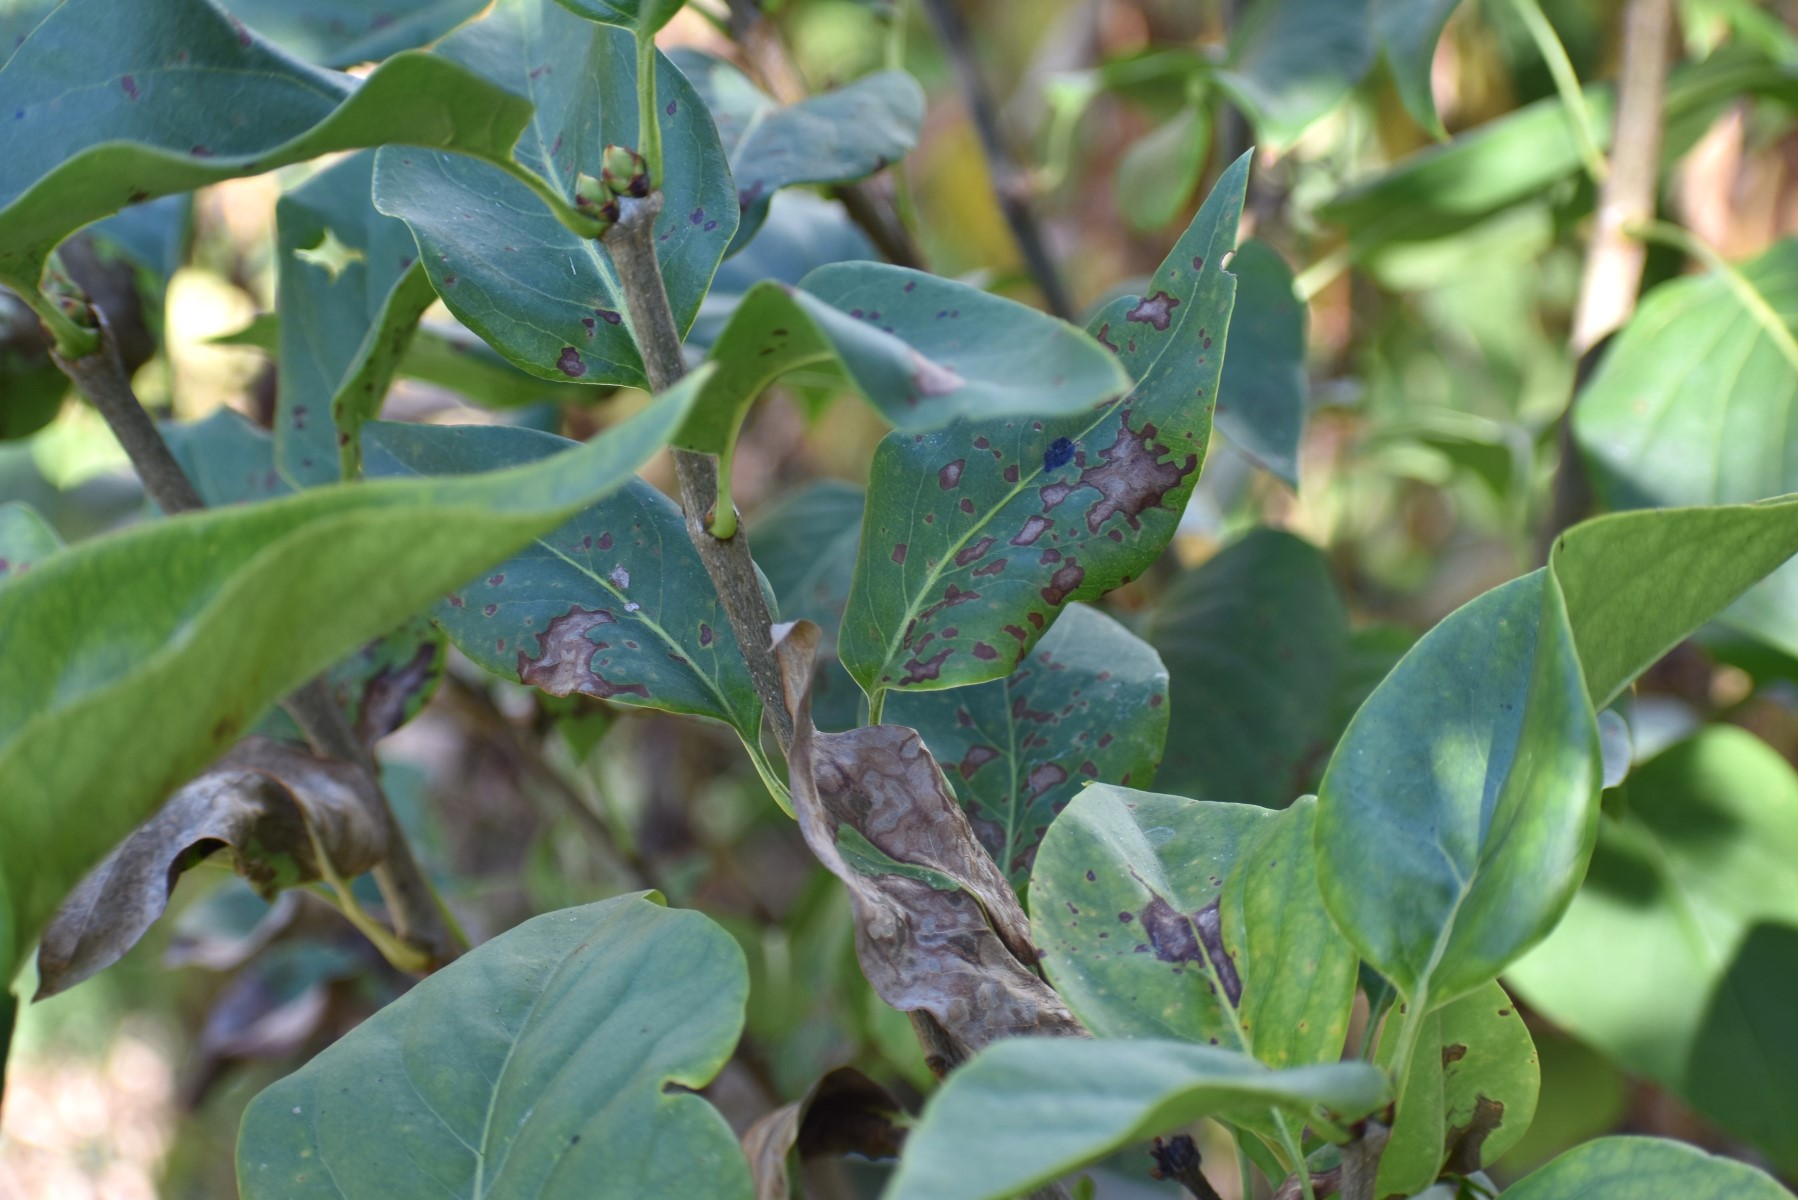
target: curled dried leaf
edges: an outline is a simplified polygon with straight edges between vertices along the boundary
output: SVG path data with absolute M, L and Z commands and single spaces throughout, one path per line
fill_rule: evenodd
M 852 1067 L 830 1071 L 813 1084 L 802 1097 L 759 1118 L 742 1136 L 742 1145 L 754 1176 L 756 1200 L 786 1200 L 790 1193 L 788 1162 L 790 1152 L 797 1148 L 801 1160 L 856 1153 L 876 1160 L 896 1157 L 902 1147 L 905 1129 L 895 1120 L 903 1107 L 884 1087 Z
M 272 739 L 252 737 L 180 790 L 76 887 L 50 922 L 39 950 L 39 1000 L 61 992 L 117 961 L 164 911 L 178 875 L 221 848 L 230 851 L 233 868 L 265 895 L 322 877 L 315 849 L 322 849 L 338 875 L 358 875 L 386 857 L 386 827 L 368 800 L 359 768 L 322 759 Z
M 809 689 L 819 630 L 808 621 L 775 628 L 774 648 L 796 732 L 789 754 L 790 786 L 802 833 L 814 853 L 851 890 L 857 951 L 863 971 L 880 997 L 899 1010 L 931 1017 L 959 1049 L 969 1054 L 1003 1037 L 1023 1034 L 1080 1035 L 1085 1032 L 1054 991 L 1033 971 L 1037 958 L 1024 912 L 1006 880 L 980 843 L 939 768 L 914 730 L 881 724 L 840 733 L 818 733 L 810 721 Z

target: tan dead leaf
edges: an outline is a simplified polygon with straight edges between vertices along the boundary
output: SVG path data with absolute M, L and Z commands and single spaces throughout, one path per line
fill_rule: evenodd
M 755 1181 L 755 1200 L 786 1200 L 790 1193 L 788 1155 L 796 1146 L 801 1160 L 857 1153 L 872 1159 L 896 1158 L 902 1145 L 905 1129 L 893 1118 L 902 1111 L 900 1104 L 886 1089 L 856 1069 L 844 1067 L 826 1073 L 799 1099 L 759 1118 L 740 1139 Z

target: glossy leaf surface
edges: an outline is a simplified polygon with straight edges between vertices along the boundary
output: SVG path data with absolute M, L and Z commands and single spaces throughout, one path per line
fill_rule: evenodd
M 745 1200 L 752 1194 L 748 1167 L 724 1118 L 693 1090 L 708 1084 L 730 1057 L 742 1027 L 748 980 L 741 952 L 724 930 L 696 912 L 667 910 L 640 894 L 540 915 L 476 949 L 422 982 L 291 1075 L 258 1094 L 245 1113 L 237 1151 L 239 1187 L 247 1200 L 414 1195 L 427 1181 L 433 1190 L 485 1200 L 521 1197 L 631 1198 L 689 1193 Z

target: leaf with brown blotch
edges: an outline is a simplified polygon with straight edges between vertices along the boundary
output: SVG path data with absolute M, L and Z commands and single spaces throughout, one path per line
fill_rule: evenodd
M 361 873 L 380 862 L 386 855 L 386 826 L 368 804 L 359 770 L 265 738 L 252 737 L 174 795 L 74 889 L 51 920 L 38 951 L 39 1000 L 70 988 L 121 958 L 164 911 L 178 875 L 220 848 L 230 850 L 233 868 L 265 895 L 322 877 L 314 845 L 327 853 L 332 869 L 342 877 Z
M 754 1177 L 756 1200 L 787 1200 L 790 1194 L 789 1153 L 797 1147 L 801 1161 L 816 1157 L 832 1157 L 855 1153 L 875 1160 L 898 1157 L 906 1130 L 895 1119 L 904 1109 L 886 1088 L 852 1067 L 834 1069 L 818 1079 L 799 1100 L 782 1106 L 758 1119 L 742 1136 L 741 1143 Z
M 793 802 L 803 835 L 816 856 L 849 887 L 854 911 L 857 954 L 864 973 L 882 999 L 903 1012 L 928 1014 L 968 1054 L 1004 1037 L 1023 1034 L 1084 1035 L 1084 1030 L 1055 993 L 1033 970 L 1037 957 L 1022 908 L 1003 875 L 979 842 L 937 765 L 914 730 L 881 724 L 840 733 L 819 733 L 810 720 L 809 688 L 819 629 L 803 621 L 775 628 L 773 641 L 796 731 L 788 758 Z M 938 1073 L 949 1064 L 931 1061 Z

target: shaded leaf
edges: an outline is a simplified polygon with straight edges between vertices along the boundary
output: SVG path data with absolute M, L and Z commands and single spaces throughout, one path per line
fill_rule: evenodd
M 13 158 L 0 189 L 0 277 L 18 289 L 35 286 L 46 254 L 69 233 L 130 203 L 319 156 L 388 141 L 447 148 L 504 161 L 530 118 L 530 104 L 434 55 L 414 51 L 397 55 L 361 81 L 290 60 L 203 0 L 174 0 L 154 6 L 118 6 L 107 0 L 69 0 L 53 12 L 0 71 L 0 108 L 12 113 Z
M 1105 307 L 1089 325 L 1098 341 L 1116 351 L 1136 384 L 1131 394 L 1093 414 L 1056 420 L 1000 419 L 964 422 L 931 434 L 891 433 L 876 450 L 854 584 L 839 644 L 848 671 L 872 697 L 889 689 L 940 689 L 1002 678 L 1032 647 L 1066 602 L 1092 600 L 1140 574 L 1165 548 L 1198 475 L 1205 449 L 1236 281 L 1221 265 L 1233 246 L 1249 166 L 1246 155 L 1230 167 L 1151 282 L 1148 298 L 1124 297 Z M 974 646 L 1008 647 L 991 660 L 975 656 Z
M 244 964 L 293 924 L 300 908 L 300 894 L 283 891 L 271 904 L 240 878 L 228 877 L 192 902 L 183 906 L 172 922 L 162 964 L 171 968 L 191 966 L 213 971 L 230 971 Z
M 1746 1164 L 1708 1154 L 1694 1147 L 1669 1140 L 1640 1137 L 1606 1137 L 1576 1147 L 1505 1190 L 1506 1200 L 1789 1200 L 1789 1193 L 1766 1174 Z
M 1343 100 L 1373 64 L 1374 51 L 1367 0 L 1258 0 L 1247 7 L 1232 33 L 1228 66 L 1216 79 L 1247 111 L 1263 144 L 1280 150 L 1292 144 L 1309 126 Z
M 1309 391 L 1304 362 L 1308 310 L 1295 294 L 1293 274 L 1279 253 L 1260 240 L 1250 239 L 1239 248 L 1230 265 L 1239 282 L 1236 306 L 1230 322 L 1229 353 L 1219 386 L 1214 425 L 1237 448 L 1296 490 L 1298 483 L 1298 449 Z
M 1088 606 L 1076 605 L 1070 609 L 1008 678 L 952 692 L 904 694 L 894 697 L 886 710 L 887 719 L 916 729 L 946 772 L 982 844 L 1018 887 L 1028 882 L 1040 839 L 1053 819 L 1083 787 L 1095 781 L 1145 787 L 1152 782 L 1168 729 L 1167 670 L 1154 650 L 1113 619 Z
M 662 28 L 681 8 L 686 0 L 559 0 L 563 5 L 573 12 L 592 20 L 629 29 L 642 35 L 651 35 Z
M 1798 1164 L 1790 1134 L 1792 1113 L 1798 1112 L 1798 1044 L 1787 1011 L 1798 953 L 1798 777 L 1778 753 L 1749 733 L 1729 726 L 1711 726 L 1637 767 L 1629 782 L 1627 808 L 1602 818 L 1591 871 L 1564 919 L 1545 943 L 1509 970 L 1508 982 L 1531 1006 L 1628 1069 L 1676 1090 L 1714 1120 L 1757 1142 L 1784 1164 Z
M 784 106 L 760 90 L 738 68 L 711 55 L 688 49 L 674 52 L 672 59 L 697 90 L 716 124 L 744 216 L 735 238 L 739 247 L 762 226 L 772 194 L 791 185 L 852 182 L 875 173 L 900 159 L 914 147 L 925 110 L 925 95 L 915 79 L 902 70 L 880 71 Z
M 726 932 L 698 913 L 667 910 L 637 894 L 539 916 L 492 940 L 428 978 L 289 1076 L 261 1092 L 246 1110 L 238 1142 L 238 1185 L 246 1199 L 414 1195 L 426 1178 L 436 1190 L 475 1197 L 638 1197 L 689 1194 L 748 1200 L 752 1184 L 742 1155 L 723 1117 L 692 1090 L 706 1085 L 729 1058 L 741 1030 L 748 980 L 741 953 Z M 428 1053 L 420 1053 L 419 1032 L 429 1031 Z
M 1461 0 L 1371 0 L 1373 29 L 1381 52 L 1385 57 L 1401 100 L 1415 121 L 1437 137 L 1446 137 L 1446 131 L 1436 110 L 1431 83 L 1431 73 L 1437 45 L 1448 21 Z
M 886 1089 L 852 1066 L 832 1070 L 811 1086 L 799 1100 L 782 1106 L 757 1120 L 742 1136 L 742 1145 L 754 1176 L 756 1200 L 789 1200 L 791 1184 L 788 1166 L 789 1155 L 796 1149 L 801 1159 L 854 1153 L 872 1159 L 897 1157 L 906 1132 L 898 1120 L 904 1110 Z
M 1607 351 L 1599 369 L 1575 402 L 1572 425 L 1602 498 L 1613 509 L 1744 502 L 1798 491 L 1798 462 L 1789 461 L 1780 431 L 1798 408 L 1798 240 L 1786 240 L 1741 268 L 1742 278 L 1777 318 L 1764 324 L 1718 273 L 1675 280 L 1651 291 Z M 1790 653 L 1798 649 L 1798 569 L 1787 567 L 1744 599 L 1722 619 Z
M 840 733 L 818 733 L 810 722 L 808 693 L 818 635 L 816 626 L 802 621 L 779 629 L 774 645 L 796 730 L 787 758 L 794 809 L 809 848 L 850 891 L 855 914 L 855 943 L 863 973 L 880 997 L 899 1011 L 928 1013 L 964 1054 L 1020 1033 L 1077 1035 L 1083 1032 L 1058 995 L 1031 970 L 1037 960 L 1026 917 L 1009 885 L 978 841 L 937 765 L 914 730 L 880 724 Z M 931 1067 L 940 1074 L 952 1063 L 935 1062 Z
M 62 549 L 62 541 L 55 531 L 34 508 L 20 501 L 12 501 L 0 505 L 0 581 L 21 576 L 42 560 Z
M 1177 579 L 1151 612 L 1144 631 L 1173 673 L 1170 704 L 1181 733 L 1171 741 L 1157 779 L 1170 791 L 1217 800 L 1282 807 L 1310 787 L 1344 717 L 1337 714 L 1333 696 L 1349 655 L 1347 612 L 1327 560 L 1314 546 L 1285 532 L 1258 528 Z
M 383 0 L 377 7 L 360 0 L 226 0 L 225 7 L 258 33 L 297 58 L 323 66 L 343 69 L 428 44 L 481 10 L 484 0 Z
M 688 535 L 679 507 L 646 482 L 634 478 L 601 503 L 586 509 L 489 571 L 437 599 L 430 615 L 464 653 L 486 669 L 557 695 L 588 694 L 619 703 L 712 717 L 733 727 L 753 746 L 760 732 L 761 706 L 725 613 Z M 553 435 L 509 426 L 431 426 L 378 422 L 368 426 L 366 452 L 372 476 L 450 476 L 541 461 L 574 444 Z
M 1120 157 L 1114 181 L 1114 192 L 1119 209 L 1132 227 L 1144 231 L 1157 230 L 1179 215 L 1198 184 L 1211 139 L 1210 117 L 1207 108 L 1192 102 L 1133 142 Z
M 817 728 L 833 732 L 858 725 L 861 693 L 836 657 L 835 644 L 850 587 L 860 534 L 864 497 L 861 489 L 834 481 L 818 481 L 780 499 L 749 521 L 756 560 L 778 599 L 778 609 L 786 620 L 809 620 L 820 628 L 817 667 L 812 684 L 812 711 Z
M 359 468 L 360 427 L 376 415 L 421 314 L 435 298 L 406 225 L 374 211 L 371 195 L 375 154 L 365 150 L 334 164 L 282 198 L 276 206 L 279 328 L 276 445 L 279 470 L 288 480 L 302 487 L 341 478 L 340 458 L 353 478 Z
M 200 1030 L 195 1054 L 201 1086 L 229 1062 L 247 1060 L 280 1060 L 300 1052 L 322 1027 L 329 1010 L 331 984 L 366 972 L 370 966 L 358 948 L 304 939 L 275 945 L 227 982 L 207 1010 Z M 186 1090 L 190 1098 L 200 1089 L 190 1084 Z
M 1148 1136 L 1172 1130 L 1207 1116 L 1225 1116 L 1280 1105 L 1302 1110 L 1320 1104 L 1347 1121 L 1366 1114 L 1386 1102 L 1384 1075 L 1367 1063 L 1349 1062 L 1273 1071 L 1239 1053 L 1169 1041 L 1020 1038 L 993 1046 L 949 1078 L 926 1106 L 887 1194 L 890 1200 L 1002 1200 L 1050 1182 Z
M 374 189 L 376 208 L 409 224 L 432 285 L 456 317 L 526 372 L 562 383 L 645 385 L 642 362 L 632 339 L 617 277 L 603 242 L 574 233 L 519 179 L 476 159 L 392 145 L 378 153 Z M 516 149 L 518 164 L 564 204 L 573 208 L 576 177 L 583 172 L 598 178 L 606 144 L 635 145 L 638 137 L 635 40 L 628 31 L 582 19 L 551 0 L 500 0 L 488 16 L 445 39 L 433 54 L 533 103 L 535 112 Z M 717 134 L 698 96 L 677 69 L 658 52 L 656 85 L 666 166 L 662 210 L 656 222 L 657 252 L 678 329 L 689 326 L 737 224 L 737 206 Z
M 77 545 L 0 588 L 0 624 L 20 649 L 0 657 L 0 825 L 0 874 L 6 919 L 0 922 L 0 961 L 12 968 L 67 891 L 164 798 L 238 738 L 271 703 L 361 644 L 624 483 L 677 427 L 693 394 L 691 386 L 675 390 L 635 419 L 576 451 L 530 467 L 462 480 L 392 481 L 324 488 L 265 503 L 185 514 Z
M 76 886 L 48 924 L 38 952 L 39 1000 L 64 991 L 120 959 L 164 911 L 180 874 L 222 848 L 231 854 L 232 869 L 252 882 L 266 898 L 288 887 L 326 877 L 317 854 L 322 851 L 335 874 L 346 879 L 381 863 L 387 852 L 387 828 L 366 790 L 358 767 L 315 758 L 308 753 L 264 738 L 252 738 L 242 742 L 203 775 L 183 787 Z

